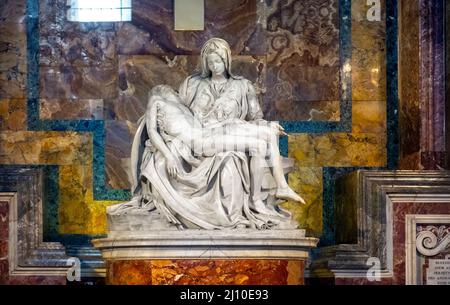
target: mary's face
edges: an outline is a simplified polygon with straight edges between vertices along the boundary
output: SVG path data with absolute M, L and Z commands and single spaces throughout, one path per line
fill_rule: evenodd
M 214 76 L 215 75 L 223 75 L 225 71 L 225 65 L 221 57 L 218 55 L 214 53 L 212 53 L 207 56 L 207 61 L 208 67 Z

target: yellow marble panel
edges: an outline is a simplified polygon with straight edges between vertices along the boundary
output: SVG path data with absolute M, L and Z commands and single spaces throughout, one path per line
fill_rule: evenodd
M 92 162 L 85 165 L 68 165 L 60 166 L 59 184 L 60 190 L 59 221 L 59 233 L 64 234 L 103 234 L 107 232 L 106 215 L 106 206 L 117 203 L 116 201 L 94 201 L 93 196 L 92 171 Z
M 307 234 L 319 237 L 322 230 L 322 203 L 323 199 L 322 192 L 323 188 L 322 177 L 322 168 L 316 167 L 300 167 L 296 166 L 295 170 L 289 174 L 288 181 L 290 186 L 304 198 L 306 202 L 306 205 L 304 205 L 289 201 L 283 204 L 282 207 L 290 211 L 294 220 L 300 224 L 300 228 L 307 230 Z
M 352 133 L 379 133 L 383 135 L 386 134 L 386 101 L 360 101 L 352 104 Z
M 21 131 L 15 132 L 11 131 L 0 132 L 0 164 L 54 164 L 58 165 L 69 164 L 83 164 L 92 159 L 92 135 L 73 132 L 43 132 Z
M 332 133 L 328 134 L 294 134 L 289 136 L 289 156 L 295 158 L 300 167 L 345 167 L 356 166 L 373 167 L 384 166 L 386 163 L 386 137 L 384 134 L 370 133 L 351 134 L 347 133 Z
M 370 7 L 366 5 L 366 1 L 352 1 L 352 89 L 353 101 L 377 101 L 386 99 L 386 54 L 385 39 L 386 35 L 385 16 L 385 1 L 381 0 L 381 21 L 368 21 L 367 16 L 367 12 Z

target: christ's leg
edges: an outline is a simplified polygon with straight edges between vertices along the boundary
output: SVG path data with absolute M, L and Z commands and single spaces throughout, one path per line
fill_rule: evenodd
M 250 152 L 252 156 L 259 156 L 260 158 L 268 153 L 270 155 L 273 167 L 273 175 L 278 188 L 276 195 L 277 197 L 297 201 L 304 203 L 304 200 L 289 187 L 284 176 L 277 140 L 277 136 L 274 131 L 269 142 L 251 137 L 226 135 L 206 138 L 202 140 L 203 150 L 206 155 L 213 155 L 217 153 L 228 151 L 237 151 Z M 261 166 L 260 160 L 257 159 L 253 165 L 253 172 L 260 175 L 256 169 L 256 167 Z M 256 189 L 260 189 L 260 185 L 257 185 L 258 182 L 254 185 Z

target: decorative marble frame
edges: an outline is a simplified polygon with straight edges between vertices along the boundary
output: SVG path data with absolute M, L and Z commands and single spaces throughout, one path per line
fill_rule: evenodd
M 405 285 L 422 285 L 422 274 L 421 269 L 416 267 L 423 265 L 423 258 L 417 255 L 417 246 L 416 242 L 417 230 L 417 224 L 427 224 L 431 223 L 436 224 L 450 224 L 450 214 L 445 215 L 439 215 L 435 214 L 429 215 L 418 215 L 406 215 L 405 232 L 406 232 L 405 241 L 405 248 L 406 253 L 405 266 Z M 450 194 L 446 200 L 450 202 Z
M 9 276 L 66 276 L 68 268 L 67 263 L 68 256 L 66 255 L 64 247 L 60 243 L 54 242 L 45 242 L 43 238 L 43 229 L 42 170 L 34 168 L 6 167 L 0 167 L 0 200 L 9 202 L 8 206 L 9 214 L 8 258 L 9 264 Z
M 353 243 L 343 243 L 318 249 L 315 253 L 315 259 L 311 267 L 313 277 L 360 278 L 365 278 L 369 266 L 365 264 L 370 257 L 376 257 L 380 259 L 381 265 L 381 278 L 390 278 L 394 277 L 393 270 L 393 205 L 405 202 L 417 202 L 426 203 L 441 202 L 450 203 L 450 171 L 374 171 L 360 170 L 346 176 L 340 180 L 348 179 L 352 181 L 353 190 L 341 189 L 342 192 L 354 192 L 355 196 L 349 200 L 348 196 L 337 201 L 335 205 L 346 204 L 348 208 L 352 203 L 355 213 L 352 225 L 335 228 L 349 231 L 354 241 Z

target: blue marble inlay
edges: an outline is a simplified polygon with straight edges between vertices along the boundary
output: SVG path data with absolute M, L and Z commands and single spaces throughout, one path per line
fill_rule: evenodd
M 392 170 L 398 168 L 399 162 L 399 131 L 398 112 L 399 108 L 398 93 L 398 13 L 397 0 L 393 0 L 391 1 L 386 1 L 386 31 L 387 71 L 386 80 L 387 78 L 387 162 L 387 168 Z
M 59 236 L 58 230 L 59 220 L 58 213 L 59 215 L 59 166 L 55 165 L 43 166 L 44 177 L 43 186 L 43 233 L 44 241 L 52 242 L 57 240 L 54 239 Z

